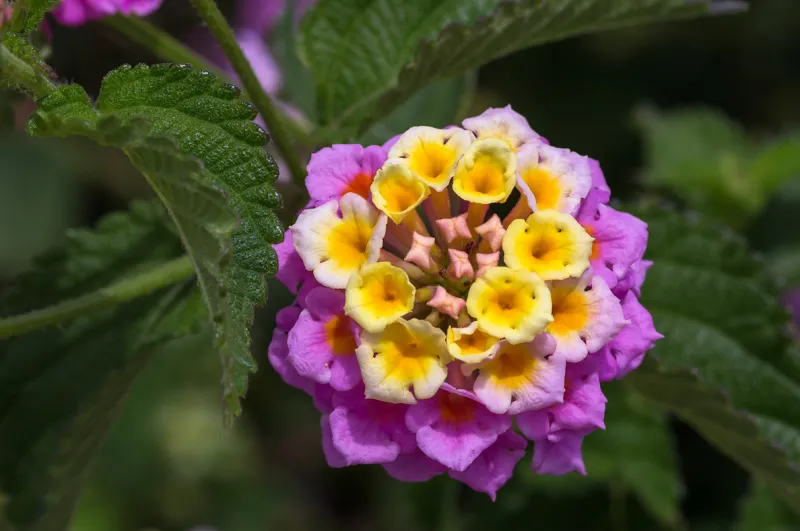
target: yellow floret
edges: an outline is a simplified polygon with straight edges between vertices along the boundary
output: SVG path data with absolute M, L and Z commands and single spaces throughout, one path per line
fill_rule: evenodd
M 497 267 L 490 270 L 476 280 L 469 290 L 467 301 L 467 309 L 470 315 L 477 320 L 479 327 L 495 337 L 505 338 L 511 345 L 530 341 L 553 320 L 550 293 L 543 280 L 537 275 L 526 270 Z
M 346 290 L 345 313 L 351 317 L 363 328 L 369 332 L 380 332 L 388 325 L 412 310 L 415 296 L 415 288 L 411 283 L 408 276 L 402 269 L 385 262 L 379 262 L 372 264 L 366 265 L 350 278 Z
M 449 361 L 444 333 L 426 321 L 416 319 L 408 320 L 400 319 L 388 326 L 380 333 L 363 333 L 361 339 L 361 344 L 356 351 L 366 389 L 365 397 L 396 403 L 415 403 L 417 399 L 425 399 L 433 396 L 445 380 L 447 373 L 446 366 Z
M 572 216 L 551 210 L 542 210 L 531 215 L 525 220 L 514 220 L 507 229 L 503 241 L 504 260 L 507 266 L 526 270 L 535 273 L 545 280 L 556 280 L 580 276 L 589 266 L 589 260 L 592 250 L 593 239 Z
M 447 334 L 447 339 L 448 351 L 453 358 L 472 364 L 480 362 L 494 355 L 497 349 L 500 340 L 480 329 L 477 322 L 472 322 L 469 326 L 462 328 L 449 327 Z
M 490 138 L 474 142 L 461 158 L 456 167 L 453 182 L 453 190 L 461 198 L 474 203 L 485 204 L 504 202 L 515 188 L 516 180 L 517 158 L 507 143 L 498 139 Z
M 426 199 L 430 192 L 428 186 L 413 174 L 409 168 L 399 161 L 388 160 L 378 172 L 371 186 L 372 200 L 377 208 L 398 224 L 421 203 Z
M 444 190 L 450 182 L 453 168 L 457 160 L 472 142 L 474 138 L 470 132 L 458 128 L 440 129 L 424 126 L 418 126 L 410 129 L 403 134 L 392 147 L 389 153 L 390 159 L 403 161 L 415 175 L 419 177 L 425 184 L 438 191 Z

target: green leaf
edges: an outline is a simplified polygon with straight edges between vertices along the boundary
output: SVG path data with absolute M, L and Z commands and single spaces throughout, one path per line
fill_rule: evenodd
M 89 317 L 78 319 L 61 328 L 49 328 L 0 343 L 0 427 L 5 435 L 0 441 L 0 489 L 7 495 L 6 518 L 20 528 L 51 531 L 65 528 L 94 450 L 99 446 L 131 382 L 162 343 L 194 331 L 208 318 L 198 293 L 189 280 Z M 94 231 L 82 230 L 69 232 L 65 245 L 39 258 L 35 268 L 14 281 L 0 295 L 0 316 L 16 315 L 96 290 L 182 255 L 183 248 L 162 208 L 157 204 L 135 203 L 128 214 L 114 214 L 103 219 Z
M 760 482 L 754 482 L 750 492 L 740 509 L 740 519 L 734 531 L 791 531 L 800 528 L 800 517 L 796 514 L 792 514 L 784 504 L 772 494 L 768 487 Z
M 464 74 L 492 60 L 525 48 L 581 34 L 636 24 L 701 15 L 712 11 L 744 7 L 738 2 L 688 2 L 681 0 L 527 0 L 510 1 L 488 0 L 409 0 L 402 2 L 390 0 L 322 0 L 304 19 L 301 30 L 300 54 L 311 69 L 318 89 L 319 118 L 322 124 L 333 129 L 345 127 L 359 128 L 389 112 L 431 81 Z
M 213 299 L 209 301 L 213 316 L 224 316 L 220 336 L 224 394 L 230 419 L 240 413 L 239 398 L 246 391 L 248 375 L 257 368 L 249 350 L 250 339 L 248 329 L 252 323 L 255 305 L 263 304 L 266 298 L 266 276 L 277 272 L 277 259 L 271 244 L 282 241 L 283 230 L 275 212 L 281 205 L 281 198 L 271 184 L 277 179 L 277 167 L 265 148 L 267 141 L 266 133 L 252 121 L 257 113 L 250 104 L 239 99 L 239 89 L 220 81 L 213 75 L 187 66 L 159 65 L 149 67 L 142 65 L 135 67 L 123 67 L 110 73 L 103 81 L 97 107 L 101 122 L 105 119 L 121 122 L 123 129 L 146 130 L 147 139 L 154 138 L 161 144 L 165 143 L 162 137 L 176 139 L 181 153 L 202 161 L 202 179 L 225 191 L 228 203 L 240 218 L 241 225 L 234 235 L 231 262 L 228 267 L 227 284 L 216 278 L 216 286 L 227 286 L 225 312 L 219 312 Z M 70 108 L 68 112 L 80 117 L 86 110 L 85 105 L 81 110 Z M 166 200 L 181 200 L 182 194 L 176 190 L 175 197 Z M 134 163 L 142 169 L 142 162 L 134 158 Z
M 126 121 L 147 117 L 151 124 L 151 133 L 167 135 L 177 140 L 183 153 L 200 159 L 204 164 L 208 178 L 227 193 L 230 204 L 241 219 L 241 225 L 233 240 L 233 255 L 229 270 L 228 314 L 231 323 L 223 350 L 223 386 L 229 414 L 236 417 L 241 411 L 238 399 L 245 394 L 249 373 L 256 371 L 256 365 L 250 354 L 250 339 L 248 329 L 253 320 L 255 306 L 266 301 L 266 276 L 277 272 L 277 257 L 271 245 L 283 241 L 283 229 L 275 211 L 282 207 L 281 198 L 272 185 L 278 177 L 277 167 L 265 147 L 268 140 L 266 133 L 253 122 L 257 114 L 252 105 L 239 99 L 239 89 L 222 82 L 210 74 L 182 66 L 160 65 L 149 67 L 141 65 L 134 68 L 124 67 L 109 74 L 103 81 L 97 107 L 101 112 L 112 113 Z
M 14 14 L 12 27 L 18 31 L 30 32 L 38 29 L 42 22 L 46 13 L 57 6 L 61 0 L 18 0 L 14 5 Z
M 636 395 L 624 392 L 619 383 L 610 382 L 603 385 L 603 391 L 608 399 L 605 417 L 606 430 L 594 432 L 585 438 L 583 446 L 583 456 L 589 477 L 617 483 L 634 494 L 645 508 L 659 521 L 675 528 L 681 521 L 679 504 L 682 488 L 682 484 L 678 474 L 674 445 L 669 428 L 666 415 L 644 402 Z
M 637 122 L 645 137 L 647 161 L 644 177 L 647 184 L 673 192 L 692 208 L 717 218 L 739 230 L 763 209 L 768 199 L 786 183 L 800 176 L 800 136 L 795 134 L 763 141 L 748 137 L 742 127 L 720 112 L 710 109 L 696 108 L 661 114 L 652 109 L 642 109 L 637 114 Z
M 10 88 L 27 93 L 34 98 L 37 93 L 46 93 L 50 91 L 52 86 L 52 80 L 55 76 L 50 68 L 42 58 L 37 48 L 30 43 L 29 36 L 6 31 L 0 31 L 0 89 Z
M 673 411 L 724 452 L 769 483 L 785 499 L 800 502 L 800 410 L 800 353 L 790 347 L 785 331 L 787 316 L 780 302 L 778 287 L 762 262 L 751 255 L 741 239 L 713 224 L 665 210 L 644 206 L 632 210 L 649 224 L 650 239 L 646 257 L 654 261 L 642 291 L 641 303 L 651 311 L 657 329 L 665 336 L 648 356 L 648 361 L 626 381 L 645 397 Z

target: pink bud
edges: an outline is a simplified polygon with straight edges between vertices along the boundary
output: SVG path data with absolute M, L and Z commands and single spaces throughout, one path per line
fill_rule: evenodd
M 424 236 L 414 231 L 412 245 L 405 257 L 406 261 L 413 263 L 424 269 L 428 269 L 432 266 L 431 250 L 435 242 L 434 237 Z
M 489 245 L 492 251 L 499 251 L 502 246 L 502 242 L 505 232 L 505 230 L 499 217 L 495 214 L 487 221 L 475 229 L 477 233 L 483 237 Z
M 449 316 L 456 319 L 460 313 L 466 306 L 466 302 L 462 299 L 449 294 L 442 286 L 437 286 L 433 296 L 428 302 L 428 305 Z

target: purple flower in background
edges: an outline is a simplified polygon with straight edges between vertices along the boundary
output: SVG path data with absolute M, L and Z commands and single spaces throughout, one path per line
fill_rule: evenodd
M 78 26 L 90 21 L 99 19 L 117 14 L 143 16 L 151 14 L 159 8 L 163 0 L 63 0 L 52 12 L 56 20 L 60 23 L 67 26 Z

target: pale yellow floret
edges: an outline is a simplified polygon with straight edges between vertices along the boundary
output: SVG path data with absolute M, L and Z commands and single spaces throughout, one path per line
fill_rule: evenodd
M 388 155 L 389 159 L 403 161 L 416 176 L 429 186 L 437 191 L 443 191 L 448 185 L 452 177 L 452 170 L 458 159 L 474 140 L 473 134 L 460 128 L 440 129 L 424 126 L 418 126 L 410 129 L 403 134 L 392 147 Z
M 362 265 L 376 261 L 380 252 L 385 234 L 387 219 L 369 204 L 366 199 L 356 194 L 348 193 L 339 201 L 333 200 L 321 206 L 303 211 L 291 229 L 294 246 L 303 261 L 305 268 L 313 273 L 317 281 L 325 286 L 337 289 L 345 288 L 349 279 Z M 341 210 L 341 219 L 337 214 L 337 210 Z
M 350 278 L 346 290 L 345 313 L 354 319 L 361 327 L 370 332 L 379 332 L 387 326 L 412 310 L 415 298 L 415 288 L 410 281 L 408 276 L 402 269 L 385 262 L 379 262 L 372 264 L 366 265 Z
M 582 157 L 565 149 L 530 143 L 522 147 L 518 154 L 518 172 L 521 179 L 520 190 L 531 210 L 555 210 L 570 214 L 579 206 L 580 202 L 588 193 L 591 186 L 591 170 L 586 157 Z
M 437 392 L 447 375 L 446 365 L 450 360 L 443 332 L 428 322 L 416 319 L 409 320 L 399 319 L 379 333 L 364 332 L 361 337 L 361 344 L 356 351 L 365 386 L 365 397 L 389 402 L 413 404 L 418 399 L 430 398 Z
M 499 339 L 491 335 L 480 329 L 477 322 L 472 322 L 469 326 L 461 328 L 451 327 L 448 329 L 447 336 L 448 351 L 453 358 L 472 364 L 480 362 L 493 356 L 498 347 Z
M 497 267 L 490 270 L 476 280 L 469 290 L 467 301 L 467 309 L 470 315 L 477 320 L 478 326 L 486 332 L 496 337 L 506 339 L 511 345 L 530 341 L 553 320 L 550 293 L 543 280 L 537 275 L 528 271 L 506 267 Z
M 474 142 L 464 154 L 456 166 L 453 181 L 453 190 L 461 198 L 471 202 L 481 204 L 502 203 L 509 197 L 516 184 L 517 157 L 507 143 L 494 137 Z
M 514 220 L 509 226 L 504 236 L 503 242 L 504 260 L 509 267 L 523 269 L 535 273 L 545 280 L 556 280 L 580 276 L 589 266 L 589 260 L 592 250 L 593 239 L 572 216 L 551 210 L 543 210 L 534 213 L 525 220 Z
M 413 211 L 426 199 L 430 192 L 429 187 L 417 177 L 402 161 L 389 159 L 378 172 L 371 186 L 372 200 L 376 207 L 390 218 L 397 224 L 401 223 L 406 216 Z

